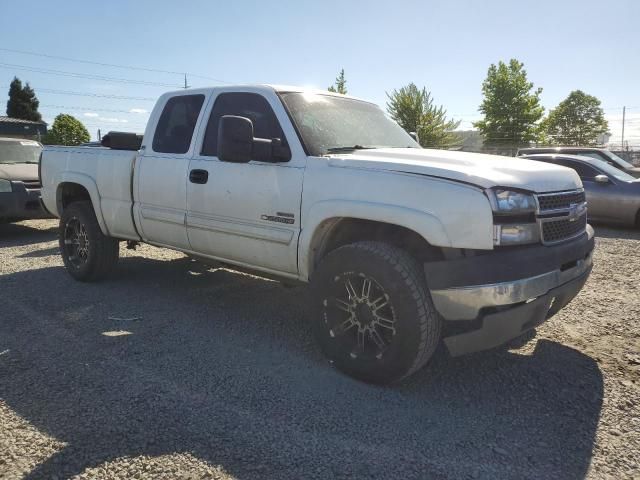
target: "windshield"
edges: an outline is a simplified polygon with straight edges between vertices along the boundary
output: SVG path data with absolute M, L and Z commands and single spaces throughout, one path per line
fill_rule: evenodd
M 592 164 L 596 167 L 601 170 L 608 175 L 622 181 L 630 182 L 639 180 L 634 177 L 602 160 L 593 160 Z
M 386 116 L 380 108 L 372 104 L 362 101 L 329 95 L 289 92 L 280 95 L 295 124 L 309 153 L 318 156 L 333 151 L 348 150 L 352 148 L 421 148 L 397 123 Z
M 42 148 L 38 142 L 26 140 L 19 141 L 0 141 L 0 164 L 37 163 L 39 162 L 39 156 Z
M 627 169 L 631 169 L 635 167 L 630 163 L 610 151 L 604 149 L 604 153 L 615 162 L 620 165 L 624 168 Z

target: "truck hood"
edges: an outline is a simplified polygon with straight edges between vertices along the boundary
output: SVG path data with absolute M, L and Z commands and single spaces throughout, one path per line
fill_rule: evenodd
M 357 150 L 349 154 L 332 155 L 329 161 L 330 165 L 338 167 L 361 168 L 426 175 L 454 180 L 471 184 L 484 188 L 500 186 L 517 188 L 540 193 L 575 189 L 583 187 L 575 170 L 556 165 L 513 157 L 443 150 L 408 148 L 381 148 L 379 149 Z
M 13 180 L 38 180 L 38 164 L 30 164 L 20 163 L 12 164 L 0 163 L 0 179 Z

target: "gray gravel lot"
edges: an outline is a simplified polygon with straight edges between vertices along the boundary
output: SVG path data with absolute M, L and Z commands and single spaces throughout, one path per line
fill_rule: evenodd
M 116 277 L 99 285 L 74 282 L 64 271 L 58 252 L 56 221 L 34 221 L 0 227 L 0 478 L 242 478 L 419 478 L 442 479 L 477 478 L 640 478 L 640 232 L 598 229 L 596 265 L 588 284 L 576 300 L 521 346 L 451 359 L 441 350 L 427 368 L 399 386 L 381 388 L 356 382 L 331 369 L 314 344 L 305 317 L 305 287 L 285 288 L 281 284 L 220 269 L 209 269 L 175 252 L 144 246 L 135 251 L 124 250 Z

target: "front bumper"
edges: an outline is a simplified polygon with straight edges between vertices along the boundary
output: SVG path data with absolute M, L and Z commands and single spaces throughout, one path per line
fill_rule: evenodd
M 460 355 L 501 345 L 545 321 L 571 301 L 584 285 L 592 269 L 592 254 L 594 246 L 593 230 L 589 225 L 586 234 L 575 240 L 554 247 L 536 246 L 509 249 L 454 260 L 425 264 L 425 271 L 435 307 L 447 323 L 445 343 L 452 355 Z
M 9 219 L 13 220 L 47 218 L 53 218 L 50 214 L 43 209 L 40 198 L 40 189 L 27 189 L 22 182 L 12 181 L 12 192 L 0 192 L 0 219 Z

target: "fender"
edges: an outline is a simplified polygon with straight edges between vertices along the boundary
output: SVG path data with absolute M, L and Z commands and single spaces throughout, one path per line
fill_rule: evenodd
M 54 184 L 57 185 L 56 190 L 56 207 L 58 216 L 61 216 L 62 207 L 60 195 L 60 185 L 63 183 L 74 183 L 82 186 L 88 191 L 97 220 L 101 230 L 104 235 L 109 236 L 109 232 L 101 210 L 100 198 L 101 198 L 95 181 L 89 176 L 85 174 L 76 172 L 61 172 L 56 175 Z
M 313 256 L 309 250 L 318 228 L 323 222 L 332 218 L 342 217 L 376 221 L 400 226 L 414 231 L 420 235 L 433 246 L 450 247 L 452 243 L 441 221 L 431 213 L 405 207 L 369 202 L 350 200 L 328 200 L 315 203 L 306 214 L 299 239 L 298 260 L 300 279 L 307 279 L 312 269 Z

